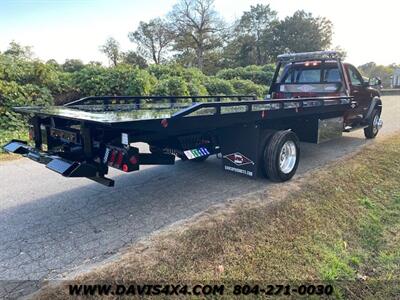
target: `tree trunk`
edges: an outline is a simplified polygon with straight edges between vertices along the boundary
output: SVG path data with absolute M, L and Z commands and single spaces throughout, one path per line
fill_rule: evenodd
M 197 67 L 201 70 L 203 70 L 204 64 L 204 52 L 203 47 L 202 45 L 198 45 L 197 50 L 196 48 L 197 62 Z

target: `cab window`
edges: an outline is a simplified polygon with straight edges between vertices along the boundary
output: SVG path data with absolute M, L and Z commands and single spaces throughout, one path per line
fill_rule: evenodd
M 328 83 L 334 83 L 341 82 L 341 77 L 339 71 L 337 67 L 333 68 L 329 68 L 325 69 L 324 76 L 324 81 Z
M 321 77 L 321 70 L 319 69 L 308 69 L 294 68 L 290 68 L 289 70 L 284 76 L 281 81 L 281 82 L 286 83 L 293 83 L 297 84 L 306 83 L 320 83 Z
M 348 72 L 351 84 L 354 86 L 361 86 L 363 81 L 361 76 L 354 66 L 349 65 L 347 69 L 348 69 Z

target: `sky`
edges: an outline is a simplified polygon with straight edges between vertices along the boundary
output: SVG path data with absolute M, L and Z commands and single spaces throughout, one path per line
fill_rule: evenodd
M 99 46 L 103 44 L 108 37 L 115 37 L 120 43 L 122 50 L 134 49 L 134 45 L 127 37 L 128 33 L 136 29 L 140 21 L 147 21 L 155 17 L 164 17 L 178 0 L 0 0 L 0 51 L 4 51 L 12 39 L 23 45 L 33 46 L 33 51 L 37 57 L 43 60 L 55 59 L 61 64 L 68 58 L 78 58 L 85 62 L 94 61 L 101 61 L 107 64 L 107 59 L 99 50 Z M 338 0 L 332 1 L 316 0 L 215 0 L 215 8 L 226 21 L 230 22 L 240 17 L 244 11 L 249 10 L 250 6 L 258 3 L 270 4 L 271 8 L 277 11 L 279 18 L 284 18 L 300 9 L 310 12 L 315 16 L 321 16 L 330 19 L 334 25 L 334 33 L 332 46 L 339 46 L 347 51 L 347 61 L 357 65 L 372 61 L 382 64 L 400 63 L 400 1 L 396 0 L 362 1 Z

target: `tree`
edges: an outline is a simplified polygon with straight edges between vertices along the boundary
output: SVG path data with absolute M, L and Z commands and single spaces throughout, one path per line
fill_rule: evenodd
M 173 8 L 172 12 L 169 15 L 170 22 L 173 26 L 176 36 L 174 48 L 176 50 L 186 54 L 186 58 L 190 57 L 190 55 L 194 56 L 196 61 L 195 64 L 198 68 L 203 69 L 204 65 L 204 58 L 206 53 L 216 49 L 222 45 L 221 35 L 224 27 L 222 22 L 213 6 L 214 0 L 180 0 Z
M 119 60 L 121 56 L 119 42 L 115 39 L 111 37 L 106 40 L 106 41 L 104 45 L 100 46 L 100 51 L 104 53 L 112 64 L 113 66 L 117 66 Z
M 77 59 L 66 59 L 63 65 L 62 64 L 62 69 L 66 72 L 74 72 L 79 71 L 84 68 L 84 64 L 81 60 Z
M 11 41 L 8 48 L 7 49 L 4 53 L 6 55 L 16 58 L 31 59 L 33 55 L 32 48 L 31 46 L 22 46 L 16 42 L 15 41 Z
M 48 65 L 52 66 L 55 70 L 60 71 L 62 70 L 60 63 L 59 65 L 58 62 L 54 59 L 50 59 L 46 61 L 46 65 Z
M 368 78 L 378 77 L 382 80 L 382 84 L 385 88 L 389 88 L 391 83 L 391 77 L 393 74 L 394 70 L 396 66 L 394 65 L 385 66 L 381 65 L 378 65 L 374 62 L 369 62 L 358 67 L 358 68 L 362 74 L 364 76 Z
M 235 29 L 235 32 L 238 37 L 234 44 L 240 57 L 246 61 L 246 64 L 250 64 L 263 65 L 270 62 L 270 53 L 271 43 L 273 39 L 273 30 L 277 23 L 277 12 L 271 9 L 269 5 L 258 4 L 255 6 L 251 6 L 249 11 L 244 12 Z
M 122 55 L 122 62 L 129 65 L 137 66 L 142 69 L 147 68 L 148 66 L 145 58 L 141 56 L 141 55 L 134 51 L 127 51 L 129 52 L 124 52 Z
M 311 13 L 301 10 L 295 12 L 292 16 L 287 17 L 283 20 L 275 27 L 274 31 L 275 55 L 284 52 L 302 52 L 324 50 L 328 48 L 331 44 L 332 36 L 332 22 L 325 18 L 317 17 L 313 17 Z
M 346 59 L 347 55 L 347 51 L 341 47 L 339 46 L 335 46 L 332 50 L 337 52 L 342 60 L 342 61 Z
M 137 43 L 139 53 L 147 58 L 152 60 L 155 64 L 159 64 L 165 60 L 166 54 L 168 48 L 171 44 L 173 38 L 172 33 L 167 23 L 160 18 L 156 18 L 149 21 L 148 23 L 142 22 L 139 23 L 139 26 L 135 32 L 131 32 L 127 35 L 131 41 Z

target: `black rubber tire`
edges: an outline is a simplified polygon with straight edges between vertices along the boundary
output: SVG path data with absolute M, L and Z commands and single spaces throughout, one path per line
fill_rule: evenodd
M 371 139 L 375 138 L 379 131 L 379 128 L 378 130 L 374 132 L 374 126 L 373 122 L 375 118 L 375 117 L 377 114 L 380 118 L 380 112 L 376 109 L 374 109 L 372 113 L 371 117 L 368 123 L 368 127 L 364 128 L 364 134 L 367 139 Z
M 271 181 L 276 182 L 283 182 L 289 180 L 293 177 L 296 172 L 298 165 L 300 157 L 300 149 L 299 140 L 296 134 L 291 131 L 287 130 L 285 131 L 279 131 L 273 134 L 267 143 L 264 149 L 263 156 L 263 172 Z M 281 170 L 279 165 L 280 157 L 280 153 L 283 146 L 286 142 L 291 140 L 294 144 L 296 149 L 296 159 L 295 164 L 293 168 L 289 173 L 285 173 Z

